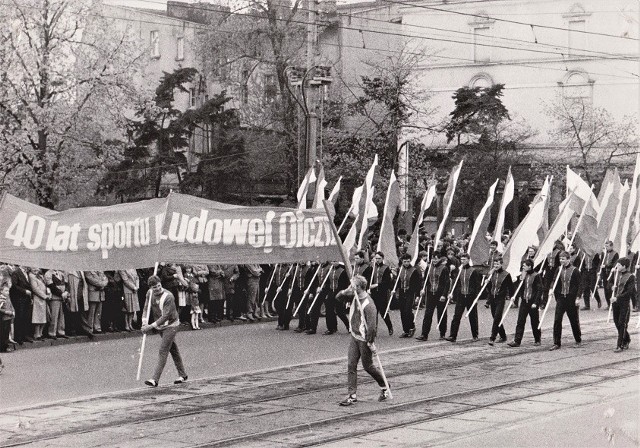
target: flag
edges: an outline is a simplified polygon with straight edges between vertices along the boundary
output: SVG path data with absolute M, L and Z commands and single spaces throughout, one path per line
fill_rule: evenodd
M 297 193 L 298 209 L 306 209 L 307 207 L 306 203 L 307 195 L 311 183 L 315 182 L 316 178 L 315 171 L 314 167 L 311 167 L 306 174 L 299 188 Z
M 588 183 L 584 180 L 567 165 L 566 170 L 566 183 L 567 191 L 569 192 L 573 191 L 574 195 L 578 198 L 582 199 L 583 201 L 590 200 L 592 194 L 592 190 Z
M 620 256 L 625 256 L 628 251 L 629 240 L 632 236 L 630 231 L 631 229 L 632 216 L 638 206 L 638 176 L 640 176 L 640 152 L 637 156 L 633 177 L 631 189 L 629 193 L 629 198 L 628 205 L 626 208 L 626 213 L 623 214 L 623 220 L 621 225 L 620 240 L 621 247 L 619 252 Z
M 498 215 L 494 229 L 493 238 L 498 244 L 498 249 L 501 253 L 504 249 L 502 242 L 502 236 L 506 211 L 507 206 L 511 203 L 514 197 L 515 185 L 511 171 L 511 167 L 509 167 L 502 196 Z
M 323 208 L 323 202 L 325 198 L 324 193 L 325 195 L 325 189 L 327 185 L 325 178 L 324 168 L 321 166 L 317 177 L 315 193 L 312 208 Z
M 533 200 L 529 207 L 529 211 L 514 231 L 504 251 L 503 258 L 503 265 L 505 270 L 515 279 L 520 272 L 520 266 L 522 257 L 530 246 L 538 242 L 538 231 L 542 224 L 547 203 L 549 199 L 550 182 L 547 178 L 540 191 Z
M 463 159 L 458 166 L 454 167 L 449 177 L 447 189 L 443 199 L 443 203 L 445 207 L 442 221 L 439 226 L 437 230 L 435 239 L 433 245 L 434 243 L 434 251 L 437 247 L 445 227 L 452 203 L 459 176 L 462 169 Z
M 376 168 L 378 164 L 378 155 L 376 154 L 373 162 L 366 176 L 361 199 L 361 202 L 364 197 L 364 203 L 362 208 L 363 212 L 362 218 L 357 220 L 361 221 L 360 228 L 360 233 L 357 246 L 358 250 L 362 249 L 365 235 L 369 225 L 375 223 L 378 217 L 378 211 L 376 206 L 373 202 L 374 189 L 373 182 Z
M 356 246 L 358 230 L 357 220 L 354 220 L 348 233 L 345 238 L 343 242 L 343 246 L 346 252 L 349 256 L 349 260 L 352 260 L 357 250 Z
M 543 217 L 541 225 L 537 233 L 538 241 L 534 244 L 538 245 L 542 241 L 543 241 L 545 237 L 549 230 L 549 206 L 552 200 L 547 200 L 545 203 L 545 207 L 543 213 Z M 553 181 L 553 176 L 548 177 L 549 189 Z M 551 193 L 549 190 L 549 196 Z
M 352 196 L 352 200 L 351 207 L 349 211 L 349 216 L 355 218 L 359 215 L 361 196 L 362 198 L 363 185 L 355 188 Z
M 586 255 L 591 257 L 600 252 L 603 244 L 603 242 L 599 240 L 597 231 L 598 225 L 598 211 L 599 207 L 595 195 L 592 194 L 585 207 L 583 207 L 584 213 L 582 213 L 579 222 L 579 228 L 577 225 L 574 231 L 574 246 L 583 251 Z
M 340 189 L 342 176 L 340 176 L 330 193 L 328 199 L 330 201 L 335 205 Z
M 543 261 L 548 254 L 552 252 L 555 241 L 557 240 L 565 233 L 568 223 L 575 213 L 581 211 L 584 204 L 572 191 L 569 195 L 560 205 L 560 209 L 559 213 L 541 244 L 534 259 L 534 265 L 537 265 Z
M 627 255 L 621 253 L 622 223 L 623 219 L 623 210 L 626 210 L 630 196 L 630 188 L 627 180 L 620 191 L 618 205 L 616 209 L 612 227 L 608 239 L 613 242 L 613 248 L 621 257 Z
M 432 203 L 436 195 L 436 186 L 432 185 L 425 193 L 422 201 L 420 211 L 418 215 L 410 241 L 410 244 L 406 252 L 412 257 L 412 265 L 414 265 L 418 258 L 419 236 L 419 229 L 422 224 L 426 210 L 428 210 Z
M 620 191 L 622 187 L 617 169 L 613 171 L 607 171 L 598 196 L 599 200 L 598 221 L 598 227 L 597 236 L 600 248 L 608 240 L 613 226 L 617 208 L 620 201 Z
M 395 239 L 395 234 L 393 224 L 393 220 L 400 203 L 400 189 L 394 171 L 392 170 L 386 195 L 382 222 L 379 235 L 377 250 L 383 252 L 388 265 L 392 267 L 398 266 L 398 260 Z
M 490 247 L 486 235 L 491 217 L 490 210 L 493 204 L 495 193 L 499 180 L 498 178 L 489 189 L 486 201 L 483 207 L 476 218 L 472 232 L 470 237 L 467 251 L 470 255 L 470 260 L 473 265 L 481 265 L 488 261 Z

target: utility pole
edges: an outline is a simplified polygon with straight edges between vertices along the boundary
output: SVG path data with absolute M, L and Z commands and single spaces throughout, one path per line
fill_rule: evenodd
M 305 153 L 306 167 L 305 172 L 314 165 L 318 157 L 316 145 L 317 129 L 316 98 L 315 92 L 311 91 L 309 94 L 310 100 L 305 104 L 307 111 L 305 115 Z M 307 73 L 314 69 L 317 50 L 318 29 L 317 24 L 317 0 L 308 0 L 307 46 L 306 63 L 306 67 Z
M 401 142 L 400 137 L 397 142 L 398 146 L 398 166 L 397 175 L 400 193 L 400 204 L 399 209 L 401 213 L 399 227 L 405 229 L 410 233 L 412 229 L 412 208 L 409 199 L 408 183 L 409 171 L 409 145 L 408 141 Z

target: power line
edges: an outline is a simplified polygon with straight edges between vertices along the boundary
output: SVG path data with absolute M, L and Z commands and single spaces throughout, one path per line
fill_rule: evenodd
M 484 20 L 489 19 L 502 22 L 521 25 L 529 27 L 533 27 L 563 31 L 570 31 L 590 35 L 594 35 L 635 41 L 639 40 L 630 37 L 620 36 L 605 33 L 601 33 L 583 30 L 572 30 L 567 28 L 557 27 L 546 25 L 542 25 L 534 23 L 528 23 L 514 20 L 497 18 L 492 16 L 468 13 L 423 5 L 419 5 L 399 0 L 382 0 L 382 1 L 393 4 L 397 4 L 407 6 L 442 12 L 449 14 L 453 14 L 466 16 L 484 19 Z

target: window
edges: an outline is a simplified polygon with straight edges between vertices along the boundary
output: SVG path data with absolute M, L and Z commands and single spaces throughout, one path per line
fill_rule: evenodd
M 189 107 L 191 108 L 195 108 L 197 105 L 197 98 L 196 89 L 193 87 L 192 86 L 189 90 Z
M 469 83 L 469 87 L 473 88 L 477 87 L 484 88 L 488 88 L 494 85 L 494 81 L 490 75 L 486 73 L 480 73 L 472 78 Z
M 489 39 L 491 36 L 491 29 L 488 27 L 475 27 L 474 30 L 474 62 L 490 62 L 491 58 L 491 47 L 487 45 L 490 43 Z
M 178 37 L 176 43 L 176 60 L 183 60 L 184 58 L 184 37 Z
M 154 30 L 150 32 L 150 35 L 151 57 L 158 58 L 160 57 L 160 51 L 159 32 L 158 30 Z
M 572 71 L 565 76 L 562 82 L 558 83 L 562 90 L 563 97 L 569 101 L 582 104 L 585 103 L 590 103 L 592 100 L 592 94 L 594 81 L 589 78 L 588 74 L 582 71 Z
M 584 33 L 585 29 L 586 22 L 583 20 L 571 20 L 568 24 L 568 53 L 570 57 L 574 57 L 579 56 L 583 53 L 586 48 L 586 34 Z

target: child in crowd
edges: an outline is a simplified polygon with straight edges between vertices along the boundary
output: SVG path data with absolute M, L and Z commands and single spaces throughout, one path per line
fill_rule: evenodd
M 200 307 L 199 298 L 199 285 L 195 279 L 189 283 L 189 288 L 187 292 L 188 298 L 188 302 L 191 307 L 191 323 L 192 329 L 197 330 L 201 329 L 199 325 L 202 319 L 202 311 Z
M 6 352 L 13 351 L 13 349 L 9 347 L 9 334 L 11 326 L 15 313 L 9 294 L 10 289 L 8 283 L 3 283 L 0 289 L 0 352 Z M 0 360 L 0 370 L 2 370 L 2 363 Z

